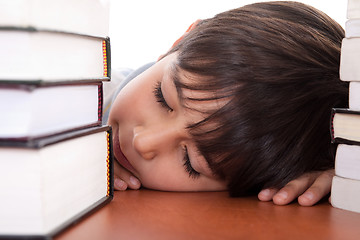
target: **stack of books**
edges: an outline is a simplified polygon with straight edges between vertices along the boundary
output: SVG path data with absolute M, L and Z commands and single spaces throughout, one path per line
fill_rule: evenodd
M 335 175 L 333 179 L 331 194 L 331 204 L 335 207 L 356 212 L 360 212 L 360 119 L 360 27 L 360 1 L 356 0 L 348 0 L 347 19 L 345 27 L 345 37 L 342 42 L 340 66 L 340 80 L 349 82 L 349 108 L 343 109 L 337 108 L 333 109 L 332 119 L 331 123 L 332 141 L 338 144 L 335 160 Z
M 111 127 L 102 125 L 103 91 L 102 87 L 103 81 L 110 81 L 110 42 L 108 37 L 109 3 L 103 0 L 21 0 L 17 1 L 0 1 L 0 165 L 0 238 L 17 237 L 52 237 L 79 220 L 110 201 L 113 196 L 112 136 Z

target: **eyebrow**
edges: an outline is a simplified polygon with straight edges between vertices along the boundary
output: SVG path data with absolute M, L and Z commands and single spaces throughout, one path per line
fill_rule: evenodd
M 172 64 L 169 71 L 169 77 L 173 83 L 175 87 L 177 92 L 177 96 L 180 104 L 181 104 L 181 106 L 185 107 L 183 103 L 184 103 L 184 101 L 182 89 L 184 86 L 184 85 L 180 80 L 178 68 L 176 65 L 177 64 Z
M 168 76 L 173 83 L 176 89 L 177 93 L 177 97 L 180 104 L 183 108 L 198 111 L 196 112 L 204 113 L 199 110 L 188 106 L 185 103 L 186 100 L 195 101 L 201 101 L 212 100 L 214 99 L 201 98 L 197 99 L 197 98 L 186 97 L 184 96 L 183 89 L 195 90 L 190 86 L 185 84 L 181 81 L 180 73 L 179 75 L 178 67 L 177 65 L 173 63 L 169 68 Z
M 185 108 L 189 109 L 189 107 L 185 106 L 184 102 L 185 98 L 184 98 L 182 89 L 187 87 L 186 85 L 181 82 L 179 74 L 178 67 L 176 64 L 172 64 L 172 65 L 169 69 L 168 76 L 175 86 L 180 105 Z M 214 175 L 214 171 L 210 168 L 210 162 L 205 158 L 203 153 L 200 152 L 198 147 L 195 143 L 196 150 L 198 154 L 202 155 L 204 160 L 208 166 L 208 169 L 210 169 L 210 173 Z M 203 166 L 202 160 L 200 160 L 197 158 L 195 158 L 198 163 L 197 164 L 202 167 L 202 171 L 206 171 L 207 170 Z M 193 154 L 188 154 L 188 156 L 194 158 Z M 207 175 L 211 175 L 208 172 Z M 193 136 L 192 134 L 189 135 Z

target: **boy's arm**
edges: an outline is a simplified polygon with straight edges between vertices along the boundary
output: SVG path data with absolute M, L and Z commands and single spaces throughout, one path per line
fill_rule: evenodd
M 277 205 L 285 205 L 291 202 L 297 198 L 300 205 L 305 206 L 311 206 L 315 204 L 328 194 L 330 193 L 331 187 L 332 179 L 334 175 L 334 168 L 326 171 L 321 172 L 317 172 L 307 173 L 294 180 L 290 181 L 289 183 L 279 190 L 277 189 L 263 189 L 258 195 L 259 200 L 264 201 L 273 201 Z

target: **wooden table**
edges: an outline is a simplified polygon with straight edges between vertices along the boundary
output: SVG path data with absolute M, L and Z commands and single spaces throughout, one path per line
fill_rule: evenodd
M 286 239 L 317 240 L 324 239 L 328 240 L 335 239 L 339 240 L 360 239 L 360 214 L 333 208 L 326 200 L 313 207 L 302 207 L 295 203 L 285 206 L 277 206 L 270 202 L 259 202 L 256 197 L 236 198 L 229 198 L 226 192 L 183 193 L 154 191 L 142 189 L 137 191 L 131 190 L 123 192 L 115 191 L 114 199 L 107 205 L 76 225 L 70 228 L 55 238 L 57 240 L 90 239 L 167 239 L 246 239 Z

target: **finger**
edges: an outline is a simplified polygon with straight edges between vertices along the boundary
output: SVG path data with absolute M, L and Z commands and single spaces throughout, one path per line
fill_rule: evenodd
M 332 180 L 334 174 L 334 170 L 328 170 L 330 171 L 323 172 L 314 182 L 309 189 L 306 190 L 298 199 L 299 204 L 303 206 L 311 206 L 315 204 L 319 201 L 330 192 L 331 188 Z
M 291 181 L 287 184 L 275 194 L 273 198 L 273 202 L 278 205 L 285 205 L 293 201 L 307 189 L 308 189 L 315 180 L 318 175 L 319 174 L 313 173 L 308 173 L 310 174 L 305 174 L 300 177 L 296 179 Z
M 114 189 L 117 190 L 122 190 L 122 191 L 127 189 L 127 184 L 118 176 L 121 175 L 121 167 L 117 161 L 115 159 L 114 161 L 114 179 Z
M 131 175 L 127 180 L 126 182 L 127 182 L 129 188 L 136 190 L 140 188 L 141 186 L 141 184 L 139 180 L 135 177 Z
M 270 188 L 266 189 L 264 189 L 260 191 L 258 195 L 258 199 L 261 201 L 270 201 L 272 200 L 274 195 L 278 192 L 278 189 Z
M 114 176 L 114 188 L 115 190 L 119 190 L 123 191 L 127 189 L 127 184 L 117 176 Z
M 124 168 L 116 161 L 114 161 L 114 186 L 115 190 L 126 190 L 127 188 L 134 189 L 138 189 L 141 187 L 141 183 L 140 182 L 137 178 L 133 176 L 133 174 Z

